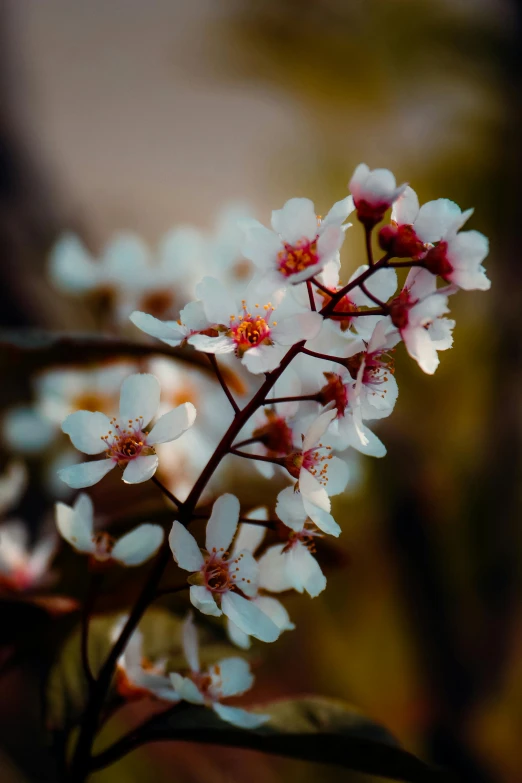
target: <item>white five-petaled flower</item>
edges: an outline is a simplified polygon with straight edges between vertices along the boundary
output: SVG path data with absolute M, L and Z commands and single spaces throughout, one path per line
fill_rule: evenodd
M 201 550 L 191 533 L 178 521 L 174 521 L 169 538 L 169 543 L 175 560 L 182 569 L 191 572 L 190 600 L 194 606 L 205 614 L 216 616 L 225 615 L 245 633 L 266 642 L 273 642 L 279 637 L 280 629 L 253 601 L 258 592 L 259 574 L 257 564 L 250 551 L 245 550 L 231 556 L 228 551 L 237 529 L 240 511 L 239 501 L 234 495 L 226 494 L 216 500 L 206 528 L 205 550 Z
M 285 466 L 291 475 L 298 480 L 295 487 L 288 487 L 279 493 L 276 512 L 280 519 L 289 527 L 293 527 L 294 493 L 298 490 L 306 514 L 323 532 L 338 536 L 341 530 L 330 513 L 331 504 L 329 496 L 343 492 L 348 479 L 348 466 L 343 460 L 332 455 L 330 446 L 323 447 L 320 440 L 336 416 L 336 410 L 329 410 L 316 417 L 303 436 L 302 448 L 295 451 L 286 458 Z
M 489 290 L 491 283 L 482 264 L 489 251 L 488 239 L 482 234 L 474 230 L 461 232 L 460 229 L 473 213 L 473 208 L 462 212 L 456 203 L 443 198 L 428 202 L 419 207 L 418 197 L 413 189 L 408 187 L 395 204 L 392 213 L 392 224 L 383 228 L 380 233 L 381 244 L 394 256 L 401 257 L 421 258 L 425 266 L 433 273 L 465 290 Z
M 293 589 L 301 593 L 305 591 L 312 597 L 319 595 L 326 587 L 326 579 L 313 554 L 315 550 L 315 539 L 322 536 L 316 527 L 311 523 L 297 492 L 292 495 L 287 495 L 285 503 L 285 524 L 291 528 L 287 541 L 270 547 L 259 559 L 260 579 L 266 589 L 277 592 Z
M 229 697 L 241 695 L 251 688 L 254 680 L 247 661 L 238 657 L 224 658 L 203 672 L 200 665 L 197 632 L 190 612 L 184 623 L 182 638 L 185 656 L 191 670 L 185 677 L 177 673 L 170 673 L 172 686 L 179 699 L 197 705 L 203 705 L 211 708 L 224 721 L 241 728 L 256 728 L 268 721 L 271 716 L 252 713 L 240 708 L 222 704 L 222 700 Z
M 393 325 L 397 328 L 410 356 L 416 360 L 422 370 L 428 374 L 433 374 L 440 362 L 436 351 L 449 349 L 453 343 L 452 332 L 455 322 L 442 317 L 448 312 L 448 290 L 437 288 L 436 277 L 424 268 L 412 268 L 408 275 L 403 289 L 390 305 L 390 315 Z
M 143 655 L 143 634 L 137 628 L 132 634 L 124 650 L 117 663 L 116 676 L 116 687 L 120 695 L 129 700 L 148 696 L 174 703 L 179 701 L 179 697 L 172 688 L 170 678 L 165 674 L 166 660 L 162 660 L 151 662 Z M 127 618 L 123 618 L 115 627 L 112 636 L 112 642 L 116 641 L 120 634 Z
M 76 551 L 90 555 L 99 562 L 116 561 L 123 565 L 132 566 L 140 565 L 154 555 L 159 548 L 164 538 L 164 530 L 158 525 L 146 523 L 139 526 L 116 541 L 112 536 L 105 532 L 94 532 L 94 512 L 92 502 L 88 495 L 81 493 L 72 507 L 60 502 L 56 504 L 56 522 L 59 533 Z
M 406 189 L 406 184 L 397 187 L 395 178 L 391 171 L 384 169 L 370 170 L 366 164 L 362 163 L 356 167 L 349 184 L 349 188 L 354 200 L 358 218 L 362 223 L 371 228 L 383 219 L 384 214 Z
M 316 275 L 330 259 L 337 254 L 344 240 L 344 230 L 349 226 L 343 225 L 354 207 L 352 198 L 348 197 L 335 203 L 324 219 L 318 218 L 312 201 L 305 198 L 293 198 L 286 202 L 282 209 L 273 211 L 271 220 L 272 230 L 253 220 L 243 222 L 246 238 L 243 248 L 244 255 L 256 265 L 275 287 L 279 287 L 283 283 L 300 283 Z
M 394 374 L 394 362 L 390 352 L 399 341 L 400 337 L 393 329 L 390 333 L 390 326 L 387 320 L 382 320 L 376 325 L 368 343 L 361 341 L 350 345 L 349 360 L 351 370 L 357 374 L 353 385 L 352 404 L 360 404 L 362 420 L 380 419 L 389 416 L 393 410 L 398 396 L 398 387 Z
M 157 412 L 160 402 L 160 386 L 158 380 L 151 374 L 137 374 L 126 378 L 121 389 L 119 418 L 110 419 L 103 413 L 81 410 L 69 415 L 62 424 L 62 430 L 69 435 L 74 447 L 90 456 L 105 452 L 105 459 L 75 465 L 59 471 L 60 478 L 70 486 L 76 488 L 88 487 L 96 483 L 117 465 L 124 468 L 123 479 L 126 483 L 139 483 L 153 477 L 158 464 L 158 458 L 154 451 L 154 445 L 178 439 L 193 423 L 197 412 L 192 403 L 185 403 L 161 416 L 149 433 L 145 428 Z
M 262 612 L 271 618 L 281 631 L 294 629 L 295 625 L 290 620 L 288 613 L 282 603 L 275 598 L 265 594 L 266 591 L 273 592 L 290 589 L 290 586 L 280 587 L 281 581 L 279 577 L 261 567 L 262 558 L 258 561 L 259 569 L 259 582 L 257 595 L 252 600 Z M 263 542 L 266 532 L 266 527 L 256 524 L 242 523 L 239 527 L 231 551 L 232 558 L 242 551 L 247 551 L 254 555 Z M 235 644 L 243 649 L 248 649 L 250 645 L 250 637 L 233 622 L 227 618 L 227 630 L 229 637 Z M 263 521 L 268 519 L 267 509 L 260 507 L 245 514 L 248 519 Z
M 24 522 L 13 520 L 0 525 L 0 587 L 15 592 L 29 590 L 33 588 L 45 586 L 52 580 L 52 575 L 49 571 L 49 566 L 56 549 L 56 539 L 54 535 L 45 535 L 31 548 L 29 544 L 28 530 Z

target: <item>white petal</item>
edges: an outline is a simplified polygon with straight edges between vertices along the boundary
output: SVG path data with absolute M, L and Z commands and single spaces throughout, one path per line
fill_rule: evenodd
M 327 411 L 316 417 L 306 432 L 303 442 L 303 451 L 306 452 L 318 444 L 320 439 L 324 434 L 333 420 L 336 416 L 336 410 Z
M 420 327 L 408 328 L 402 331 L 403 340 L 409 355 L 416 360 L 422 370 L 428 374 L 433 374 L 439 365 L 439 360 L 437 352 L 427 331 L 421 325 Z
M 123 473 L 123 482 L 131 484 L 143 483 L 152 477 L 156 471 L 158 464 L 158 457 L 155 455 L 139 456 L 130 461 L 127 465 Z
M 82 243 L 75 234 L 65 234 L 58 241 L 51 252 L 50 261 L 50 275 L 53 282 L 60 290 L 74 294 L 81 294 L 93 290 L 97 285 L 102 265 L 94 262 Z
M 280 631 L 272 620 L 265 615 L 253 602 L 236 593 L 229 591 L 222 596 L 222 609 L 224 614 L 228 617 L 242 630 L 246 633 L 262 641 L 269 642 L 273 642 L 279 637 Z
M 292 345 L 299 341 L 312 339 L 317 336 L 321 328 L 323 321 L 322 316 L 316 312 L 308 312 L 293 315 L 278 321 L 277 326 L 273 328 L 272 333 L 273 338 L 281 345 Z
M 242 694 L 252 687 L 254 679 L 247 661 L 239 657 L 230 657 L 219 661 L 211 670 L 219 670 L 218 679 L 219 677 L 219 697 L 224 698 L 230 697 Z
M 317 218 L 314 205 L 310 199 L 302 198 L 292 198 L 286 202 L 282 209 L 273 211 L 271 221 L 273 229 L 282 236 L 283 240 L 292 245 L 303 239 L 314 239 L 318 232 Z
M 305 510 L 308 510 L 307 503 L 311 504 L 326 511 L 330 511 L 330 503 L 326 489 L 320 483 L 309 471 L 301 468 L 299 480 L 299 489 L 303 499 Z
M 180 699 L 197 705 L 201 705 L 204 704 L 204 698 L 203 696 L 193 681 L 186 677 L 183 677 L 177 673 L 170 673 L 170 680 L 175 692 L 177 693 Z
M 56 504 L 56 522 L 58 530 L 61 536 L 77 550 L 81 552 L 93 552 L 95 547 L 92 540 L 93 534 L 93 524 L 92 511 L 90 517 L 78 513 L 77 509 L 70 507 L 60 502 Z
M 228 618 L 227 619 L 226 624 L 227 634 L 231 642 L 242 649 L 246 650 L 251 647 L 251 640 L 248 634 L 246 634 Z
M 189 612 L 183 624 L 182 633 L 182 642 L 184 654 L 187 661 L 192 672 L 200 672 L 199 651 L 199 645 L 197 631 L 194 621 L 192 612 Z
M 197 298 L 203 301 L 205 311 L 209 324 L 229 324 L 232 316 L 237 315 L 237 305 L 234 298 L 224 284 L 215 278 L 207 276 L 203 278 L 196 288 L 196 294 Z
M 286 525 L 297 532 L 301 531 L 308 517 L 303 504 L 301 493 L 297 492 L 291 486 L 282 490 L 277 496 L 276 513 L 279 518 Z
M 349 469 L 347 463 L 338 457 L 333 456 L 327 463 L 328 467 L 327 472 L 327 483 L 326 488 L 329 496 L 337 495 L 343 492 L 347 484 L 349 476 Z
M 110 421 L 105 414 L 98 412 L 92 412 L 81 410 L 73 413 L 66 417 L 62 424 L 62 431 L 70 437 L 72 443 L 78 450 L 90 455 L 98 454 L 106 450 L 107 447 L 105 442 L 102 438 L 107 435 L 111 427 Z
M 317 242 L 317 253 L 320 260 L 321 267 L 337 255 L 345 239 L 345 232 L 342 228 L 332 225 L 325 228 L 321 233 Z M 308 277 L 315 276 L 316 272 L 314 267 L 310 267 Z
M 271 371 L 278 367 L 283 357 L 286 352 L 284 348 L 277 344 L 267 345 L 262 344 L 254 347 L 246 351 L 243 357 L 242 362 L 247 369 L 253 374 L 259 374 Z
M 245 729 L 256 729 L 270 720 L 270 715 L 263 715 L 249 712 L 240 708 L 229 706 L 216 702 L 212 704 L 212 708 L 222 720 L 232 725 Z
M 134 374 L 127 378 L 122 385 L 120 395 L 120 425 L 126 427 L 129 420 L 141 419 L 141 427 L 146 427 L 158 410 L 160 401 L 160 384 L 156 377 L 150 374 Z
M 213 596 L 212 592 L 202 585 L 192 585 L 190 588 L 190 598 L 192 605 L 204 614 L 212 616 L 220 616 L 223 612 L 217 605 Z
M 328 213 L 321 222 L 321 228 L 328 225 L 332 225 L 341 226 L 345 221 L 349 215 L 353 212 L 355 208 L 352 196 L 348 196 L 334 204 Z
M 208 521 L 206 529 L 206 541 L 205 546 L 208 552 L 215 550 L 227 551 L 237 529 L 240 511 L 240 505 L 238 500 L 233 494 L 225 494 L 218 498 L 214 503 L 211 515 Z
M 239 525 L 232 551 L 233 554 L 241 551 L 246 550 L 254 554 L 264 539 L 267 530 L 264 526 L 253 524 L 243 523 Z M 266 507 L 260 507 L 249 512 L 246 516 L 251 519 L 264 520 L 268 520 L 268 513 Z
M 135 566 L 143 563 L 156 553 L 163 541 L 164 535 L 164 531 L 159 525 L 149 524 L 142 524 L 135 529 L 118 540 L 112 551 L 112 558 L 128 566 Z
M 293 583 L 288 578 L 285 572 L 285 556 L 282 552 L 286 544 L 278 544 L 269 548 L 260 558 L 258 562 L 259 572 L 259 587 L 272 592 L 282 592 L 293 588 Z
M 184 327 L 176 322 L 165 322 L 158 319 L 149 314 L 138 311 L 133 311 L 129 317 L 132 323 L 143 332 L 163 342 L 172 347 L 178 347 L 187 336 L 188 330 Z
M 181 568 L 190 572 L 197 572 L 204 566 L 204 559 L 195 539 L 192 535 L 179 521 L 175 520 L 169 535 L 169 544 L 175 560 Z
M 294 588 L 300 592 L 307 591 L 311 597 L 315 597 L 321 593 L 326 587 L 326 579 L 314 557 L 304 545 L 298 542 L 288 551 L 286 563 L 287 574 L 291 574 L 294 580 Z
M 116 463 L 109 459 L 103 459 L 98 461 L 76 464 L 58 471 L 59 477 L 69 486 L 73 488 L 83 488 L 91 486 L 95 484 L 111 470 L 115 467 Z
M 259 572 L 257 563 L 252 554 L 245 550 L 241 552 L 231 561 L 230 566 L 234 578 L 234 582 L 243 593 L 248 597 L 253 598 L 257 593 Z
M 191 345 L 197 350 L 208 353 L 229 353 L 233 352 L 235 348 L 235 344 L 232 338 L 222 335 L 215 337 L 199 334 L 194 334 L 189 337 L 188 342 Z
M 192 403 L 187 402 L 170 411 L 159 418 L 147 437 L 147 443 L 151 445 L 168 442 L 175 440 L 194 424 L 196 416 L 196 409 Z
M 425 203 L 420 209 L 414 225 L 415 232 L 422 242 L 436 242 L 443 238 L 448 230 L 460 217 L 461 211 L 457 204 L 447 199 L 442 198 Z
M 281 630 L 292 630 L 296 627 L 290 620 L 288 613 L 282 603 L 278 600 L 269 596 L 258 596 L 255 600 L 256 605 L 268 616 L 269 616 Z
M 419 201 L 416 192 L 408 185 L 399 198 L 395 201 L 391 215 L 391 219 L 400 225 L 413 225 L 419 211 Z
M 338 537 L 342 530 L 333 517 L 330 512 L 311 503 L 305 498 L 303 500 L 307 514 L 317 527 L 324 533 Z
M 244 256 L 252 261 L 259 269 L 266 270 L 275 265 L 278 253 L 282 250 L 282 243 L 280 237 L 275 233 L 264 226 L 259 224 L 246 230 L 246 238 L 241 249 Z

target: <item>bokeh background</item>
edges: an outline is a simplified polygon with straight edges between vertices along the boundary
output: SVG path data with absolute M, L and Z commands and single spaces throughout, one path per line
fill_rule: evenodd
M 153 244 L 173 225 L 187 223 L 211 232 L 219 212 L 228 202 L 244 202 L 263 221 L 290 196 L 308 195 L 321 210 L 346 194 L 346 183 L 357 162 L 392 168 L 399 182 L 410 181 L 424 201 L 444 195 L 476 210 L 470 226 L 490 235 L 492 250 L 486 267 L 493 284 L 490 295 L 475 292 L 454 298 L 455 348 L 444 355 L 434 379 L 426 376 L 399 351 L 396 364 L 400 395 L 394 414 L 378 430 L 389 450 L 386 460 L 363 460 L 360 477 L 336 507 L 344 530 L 337 556 L 330 554 L 329 587 L 318 599 L 292 598 L 288 605 L 298 628 L 263 653 L 254 697 L 315 692 L 344 698 L 387 727 L 409 749 L 456 772 L 465 781 L 517 783 L 522 779 L 522 709 L 521 496 L 521 336 L 522 288 L 519 281 L 521 149 L 522 4 L 514 0 L 147 0 L 45 0 L 4 0 L 0 5 L 0 317 L 3 326 L 82 330 L 93 326 L 89 310 L 53 289 L 47 274 L 48 252 L 63 230 L 75 230 L 95 252 L 118 230 L 131 229 Z M 230 750 L 181 745 L 160 745 L 142 750 L 92 780 L 100 781 L 203 783 L 360 780 L 339 770 Z M 38 674 L 43 652 L 28 658 L 2 676 L 0 773 L 4 781 L 53 780 L 52 764 L 38 734 Z M 31 365 L 2 350 L 0 402 L 4 409 L 31 397 Z M 30 489 L 19 510 L 35 531 L 52 505 L 36 457 L 30 460 Z M 347 270 L 363 262 L 361 231 L 352 231 L 343 252 Z M 12 615 L 3 610 L 2 638 L 7 638 Z

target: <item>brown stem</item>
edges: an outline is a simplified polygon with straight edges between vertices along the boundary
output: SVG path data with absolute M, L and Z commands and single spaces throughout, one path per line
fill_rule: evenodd
M 372 236 L 373 228 L 365 224 L 365 241 L 366 251 L 368 262 L 369 267 L 373 268 L 375 264 L 373 255 L 372 242 Z
M 292 396 L 276 398 L 270 398 L 270 404 L 283 403 L 290 402 L 313 401 L 319 401 L 319 394 L 318 393 L 314 394 L 298 396 Z M 236 448 L 240 445 L 242 444 L 237 444 Z
M 160 489 L 163 494 L 170 499 L 172 503 L 176 505 L 178 509 L 181 508 L 182 504 L 180 500 L 171 492 L 163 484 L 155 475 L 151 477 L 151 481 Z
M 387 309 L 387 304 L 372 294 L 364 283 L 360 283 L 360 287 L 364 294 L 375 304 L 385 310 Z
M 283 465 L 283 460 L 280 458 L 273 458 L 265 456 L 241 451 L 231 447 L 229 450 L 230 454 L 248 459 L 266 462 L 279 465 Z
M 214 354 L 208 353 L 207 356 L 219 382 L 236 415 L 240 409 L 235 400 L 232 393 L 228 387 L 220 369 L 218 362 Z
M 234 444 L 233 445 L 234 448 L 241 448 L 248 445 L 259 442 L 260 438 L 256 437 L 253 437 L 249 438 Z
M 390 255 L 386 254 L 366 270 L 354 280 L 350 282 L 336 293 L 332 295 L 331 300 L 324 306 L 320 312 L 325 317 L 330 315 L 334 309 L 336 304 L 347 294 L 354 289 L 358 287 L 374 274 L 377 270 L 388 266 L 389 256 Z
M 306 282 L 309 299 L 310 307 L 313 312 L 317 311 L 316 310 L 316 306 L 314 296 L 314 294 L 311 281 L 309 280 Z

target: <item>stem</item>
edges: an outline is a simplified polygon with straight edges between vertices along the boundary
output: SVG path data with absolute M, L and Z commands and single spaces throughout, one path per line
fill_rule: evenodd
M 214 354 L 207 353 L 207 356 L 215 372 L 217 378 L 235 413 L 237 414 L 240 410 L 229 388 L 228 387 L 219 367 L 218 362 Z
M 378 270 L 387 266 L 389 259 L 389 255 L 386 254 L 366 270 L 354 280 L 350 282 L 336 293 L 332 295 L 331 300 L 324 306 L 320 312 L 325 317 L 329 316 L 333 311 L 337 303 L 348 293 L 362 284 Z
M 229 453 L 234 455 L 248 459 L 266 462 L 279 465 L 283 465 L 283 460 L 280 458 L 273 458 L 261 455 L 240 451 L 232 447 L 229 449 Z
M 299 396 L 292 396 L 276 398 L 270 398 L 269 402 L 272 404 L 281 403 L 291 402 L 312 401 L 319 401 L 317 392 L 316 394 L 305 395 Z M 245 444 L 237 444 L 236 448 L 239 446 Z
M 420 261 L 407 260 L 405 261 L 391 262 L 387 264 L 391 268 L 400 268 L 421 267 L 425 267 L 424 262 Z
M 151 481 L 161 490 L 163 494 L 170 499 L 172 503 L 176 505 L 178 509 L 182 507 L 183 504 L 179 500 L 173 493 L 168 490 L 158 478 L 155 475 L 151 477 Z
M 330 297 L 332 296 L 332 291 L 326 286 L 319 281 L 318 281 L 316 277 L 314 277 L 311 281 L 317 288 Z
M 307 355 L 311 356 L 315 358 L 337 363 L 346 366 L 346 358 L 332 356 L 314 351 L 309 349 L 304 348 L 300 351 Z
M 334 312 L 330 313 L 328 317 L 332 319 L 338 318 L 342 320 L 346 320 L 348 318 L 360 317 L 376 315 L 388 315 L 387 310 L 380 308 L 375 308 L 362 311 L 353 312 L 345 313 Z
M 253 437 L 246 439 L 235 444 L 234 443 L 234 448 L 239 448 L 256 443 L 260 441 L 260 438 L 256 437 Z
M 314 294 L 311 281 L 309 280 L 306 282 L 309 299 L 310 305 L 311 310 L 314 312 L 316 311 L 316 306 L 314 296 Z
M 373 255 L 372 242 L 372 234 L 373 228 L 365 225 L 365 241 L 366 251 L 368 262 L 369 267 L 373 268 L 375 264 Z
M 375 304 L 384 310 L 388 309 L 386 303 L 379 299 L 371 293 L 365 284 L 361 282 L 360 287 L 364 294 Z
M 166 541 L 156 558 L 154 565 L 120 635 L 101 669 L 97 680 L 94 686 L 81 724 L 79 736 L 70 768 L 69 775 L 69 783 L 83 783 L 88 776 L 91 766 L 91 750 L 98 726 L 101 712 L 112 681 L 118 659 L 123 652 L 128 641 L 148 606 L 154 599 L 164 571 L 171 557 L 170 549 Z M 264 404 L 268 393 L 285 370 L 305 345 L 304 340 L 291 347 L 277 368 L 266 375 L 265 381 L 247 405 L 238 412 L 194 485 L 185 502 L 179 505 L 178 521 L 188 527 L 199 499 L 208 482 L 224 457 L 230 450 L 235 439 L 253 413 Z

